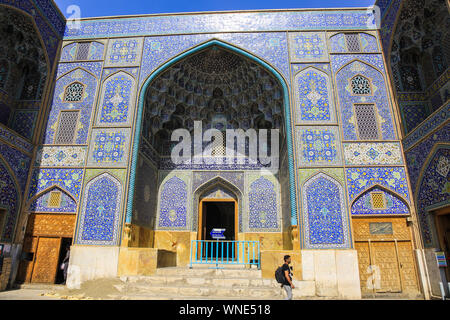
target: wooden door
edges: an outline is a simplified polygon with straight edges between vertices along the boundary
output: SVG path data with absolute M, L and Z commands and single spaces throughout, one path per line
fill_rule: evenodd
M 401 292 L 401 284 L 398 261 L 396 251 L 395 242 L 371 242 L 372 260 L 372 265 L 378 267 L 380 278 L 380 287 L 375 289 L 376 292 Z
M 20 263 L 17 279 L 17 282 L 30 282 L 33 269 L 37 245 L 38 241 L 38 237 L 27 236 L 25 237 L 22 251 L 24 259 L 26 254 L 32 257 L 32 260 L 22 259 Z
M 61 238 L 54 238 L 40 237 L 38 243 L 36 254 L 35 263 L 33 270 L 33 274 L 30 282 L 45 283 L 54 283 L 57 271 L 59 254 L 61 242 Z
M 399 263 L 402 286 L 402 292 L 419 292 L 417 276 L 415 265 L 415 260 L 412 245 L 410 241 L 402 241 L 397 243 L 398 259 Z
M 358 253 L 358 259 L 362 294 L 389 292 L 418 293 L 419 291 L 418 280 L 413 249 L 411 239 L 411 234 L 404 217 L 394 217 L 360 218 L 352 218 L 355 241 L 355 248 Z M 376 279 L 377 273 L 379 274 L 379 284 Z
M 373 293 L 373 287 L 374 283 L 373 282 L 372 273 L 370 269 L 370 251 L 368 242 L 355 242 L 355 249 L 357 250 L 359 266 L 360 281 L 361 289 L 361 294 Z

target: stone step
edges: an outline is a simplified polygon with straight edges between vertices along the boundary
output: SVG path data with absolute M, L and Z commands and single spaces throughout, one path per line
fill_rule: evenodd
M 166 268 L 160 268 L 156 269 L 156 275 L 171 276 L 179 276 L 184 277 L 195 276 L 200 277 L 223 278 L 237 278 L 254 279 L 261 278 L 262 275 L 261 270 L 253 269 L 224 269 L 200 268 L 186 268 L 168 267 Z
M 234 278 L 230 277 L 222 278 L 191 276 L 184 277 L 180 276 L 170 276 L 157 275 L 153 276 L 134 276 L 122 277 L 122 281 L 130 283 L 150 285 L 175 284 L 202 285 L 207 285 L 229 287 L 238 287 L 242 286 L 247 287 L 252 286 L 273 287 L 277 288 L 281 286 L 274 280 L 258 278 Z
M 247 296 L 191 296 L 169 295 L 150 295 L 143 293 L 132 293 L 134 294 L 120 295 L 111 295 L 110 298 L 116 300 L 196 300 L 194 301 L 201 300 L 280 300 L 285 298 L 285 296 L 281 297 L 280 296 L 274 297 L 269 297 Z
M 275 297 L 282 297 L 283 293 L 282 288 L 246 287 L 217 287 L 209 286 L 175 285 L 167 286 L 169 285 L 162 285 L 158 286 L 156 285 L 150 286 L 134 285 L 131 287 L 127 287 L 120 290 L 125 295 L 138 293 L 153 296 L 167 295 L 184 296 L 191 296 L 195 297 L 199 296 L 208 297 L 258 297 L 262 298 Z
M 131 293 L 133 294 L 121 295 L 110 295 L 110 298 L 116 300 L 196 300 L 194 301 L 201 300 L 280 300 L 285 298 L 285 296 L 281 297 L 280 296 L 274 297 L 237 296 L 191 296 L 169 295 L 151 295 L 144 293 Z
M 122 278 L 124 284 L 115 287 L 124 294 L 136 293 L 154 295 L 163 295 L 165 294 L 181 296 L 205 296 L 228 297 L 243 296 L 268 298 L 272 295 L 275 297 L 279 297 L 284 294 L 284 290 L 280 286 L 275 280 L 267 279 L 244 279 L 240 278 L 236 279 L 231 278 L 223 279 L 204 279 L 197 277 L 184 278 L 180 277 L 146 276 L 146 277 L 133 276 L 126 279 Z M 294 280 L 293 282 L 296 287 L 293 291 L 294 297 L 313 297 L 316 293 L 314 281 L 300 281 Z

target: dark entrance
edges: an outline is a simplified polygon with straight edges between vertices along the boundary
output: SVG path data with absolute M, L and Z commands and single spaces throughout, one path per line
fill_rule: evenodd
M 235 240 L 235 202 L 229 202 L 203 201 L 203 230 L 202 239 L 207 240 L 215 240 L 211 237 L 210 233 L 213 228 L 222 228 L 226 229 L 224 234 L 226 238 L 225 240 Z
M 61 240 L 60 255 L 59 253 L 58 266 L 57 273 L 55 281 L 55 284 L 61 284 L 65 283 L 64 275 L 64 271 L 61 268 L 63 261 L 66 256 L 67 252 L 70 247 L 72 243 L 72 238 L 62 238 Z
M 438 237 L 439 242 L 440 250 L 443 251 L 447 260 L 447 264 L 448 266 L 444 268 L 440 268 L 446 276 L 446 282 L 450 281 L 450 221 L 450 206 L 443 208 L 435 211 L 435 221 Z
M 233 260 L 236 255 L 236 244 L 228 241 L 236 240 L 235 228 L 236 202 L 234 201 L 202 201 L 201 205 L 202 211 L 202 240 L 207 240 L 201 248 L 203 258 L 212 259 L 226 259 Z M 225 229 L 224 235 L 226 239 L 215 241 L 210 234 L 213 228 L 218 228 Z

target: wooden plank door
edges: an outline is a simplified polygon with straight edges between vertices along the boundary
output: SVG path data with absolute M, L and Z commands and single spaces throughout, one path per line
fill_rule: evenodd
M 357 250 L 359 266 L 360 281 L 361 291 L 362 294 L 367 294 L 374 293 L 373 286 L 373 280 L 368 278 L 373 276 L 370 271 L 369 266 L 371 265 L 370 260 L 370 251 L 368 242 L 355 242 L 355 249 Z M 368 283 L 369 280 L 369 285 Z
M 59 254 L 61 243 L 61 238 L 54 238 L 40 237 L 38 243 L 36 254 L 35 264 L 33 270 L 31 282 L 44 283 L 54 283 L 58 265 Z
M 391 241 L 385 242 L 371 242 L 372 265 L 379 269 L 380 278 L 380 288 L 375 290 L 377 292 L 401 292 L 401 282 L 397 257 L 395 242 Z
M 38 237 L 26 236 L 24 240 L 23 249 L 22 248 L 23 255 L 26 253 L 31 253 L 33 256 L 32 260 L 21 259 L 17 278 L 17 282 L 21 283 L 24 282 L 30 282 L 31 280 L 35 257 L 37 244 L 38 242 Z
M 410 241 L 401 241 L 397 242 L 398 254 L 398 258 L 400 266 L 400 272 L 402 284 L 402 291 L 412 293 L 418 293 L 419 291 L 417 275 L 415 267 L 415 261 L 413 253 L 412 244 Z

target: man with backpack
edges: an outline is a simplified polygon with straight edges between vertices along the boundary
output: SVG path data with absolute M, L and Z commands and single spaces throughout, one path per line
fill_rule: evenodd
M 293 283 L 292 284 L 292 280 L 291 267 L 290 269 L 289 265 L 291 262 L 291 258 L 289 255 L 285 255 L 284 258 L 284 264 L 276 270 L 275 275 L 277 282 L 281 284 L 281 285 L 285 290 L 287 294 L 287 296 L 286 300 L 292 300 L 292 291 L 295 287 Z

